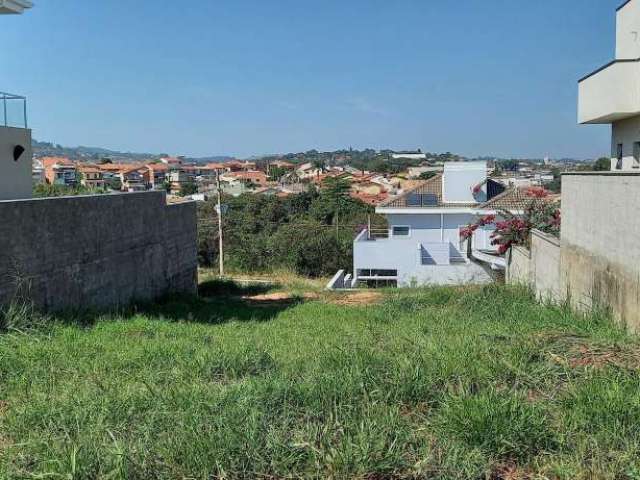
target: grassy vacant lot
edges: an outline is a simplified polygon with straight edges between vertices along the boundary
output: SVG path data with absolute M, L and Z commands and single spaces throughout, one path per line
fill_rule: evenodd
M 583 319 L 563 309 L 540 306 L 525 292 L 501 287 L 450 289 L 439 288 L 345 297 L 323 293 L 298 282 L 294 299 L 264 294 L 265 287 L 242 288 L 229 284 L 207 283 L 201 299 L 175 299 L 128 314 L 82 318 L 32 330 L 11 329 L 0 336 L 0 478 L 108 479 L 189 478 L 452 478 L 469 479 L 566 478 L 640 478 L 640 344 L 597 316 Z

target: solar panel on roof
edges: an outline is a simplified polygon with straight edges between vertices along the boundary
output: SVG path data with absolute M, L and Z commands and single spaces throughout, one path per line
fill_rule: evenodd
M 438 199 L 437 195 L 433 194 L 423 194 L 422 197 L 422 206 L 432 207 L 438 205 Z
M 412 193 L 407 198 L 407 206 L 412 207 L 417 207 L 421 206 L 422 202 L 422 194 Z

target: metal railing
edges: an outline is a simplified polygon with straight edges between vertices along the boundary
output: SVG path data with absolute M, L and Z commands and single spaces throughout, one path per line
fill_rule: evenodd
M 4 92 L 0 92 L 0 126 L 20 128 L 27 128 L 27 101 L 26 97 L 12 94 Z

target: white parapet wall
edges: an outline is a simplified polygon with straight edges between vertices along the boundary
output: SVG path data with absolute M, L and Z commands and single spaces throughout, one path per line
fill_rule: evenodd
M 0 200 L 5 200 L 24 199 L 32 197 L 32 163 L 31 130 L 23 128 L 17 128 L 0 126 Z

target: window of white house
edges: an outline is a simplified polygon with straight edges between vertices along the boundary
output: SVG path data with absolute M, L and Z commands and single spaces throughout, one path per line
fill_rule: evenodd
M 640 168 L 640 142 L 634 142 L 633 149 L 633 153 L 634 161 L 633 168 Z
M 410 227 L 408 226 L 393 226 L 392 229 L 392 234 L 395 238 L 396 236 L 400 237 L 406 237 L 410 236 Z
M 616 159 L 617 157 L 616 169 L 620 170 L 621 168 L 622 170 L 623 162 L 623 145 L 624 144 L 621 143 L 617 144 L 617 154 Z

